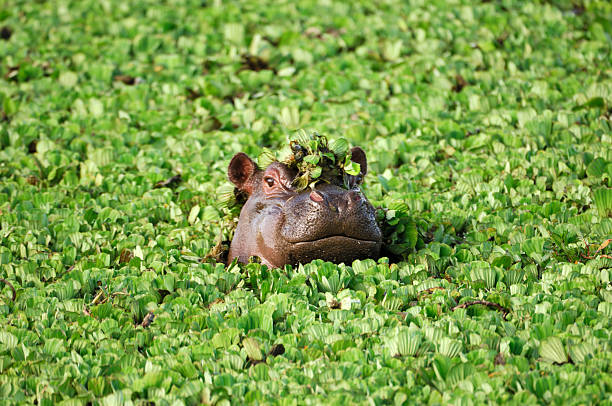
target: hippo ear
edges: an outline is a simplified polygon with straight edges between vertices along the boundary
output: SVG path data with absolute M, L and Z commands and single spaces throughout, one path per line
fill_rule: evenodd
M 233 156 L 228 168 L 228 176 L 230 181 L 240 190 L 245 192 L 250 195 L 253 190 L 252 179 L 257 170 L 257 165 L 244 153 L 241 152 Z
M 351 155 L 351 160 L 356 163 L 360 164 L 360 174 L 363 178 L 367 173 L 367 160 L 365 152 L 359 147 L 354 147 L 350 149 Z

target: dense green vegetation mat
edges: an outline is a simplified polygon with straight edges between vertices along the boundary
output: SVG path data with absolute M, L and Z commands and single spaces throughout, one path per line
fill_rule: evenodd
M 606 1 L 328 1 L 243 1 L 0 0 L 0 403 L 47 404 L 182 404 L 272 403 L 285 404 L 496 404 L 610 404 L 612 397 L 612 243 L 612 133 L 611 4 Z M 264 148 L 277 149 L 299 128 L 315 129 L 331 138 L 344 137 L 368 152 L 369 169 L 364 190 L 374 205 L 385 207 L 391 223 L 407 212 L 417 224 L 418 239 L 398 226 L 393 237 L 405 255 L 338 265 L 318 261 L 295 268 L 269 270 L 258 264 L 231 266 L 201 262 L 218 238 L 224 211 L 217 204 L 216 189 L 227 182 L 225 170 L 232 155 L 240 150 L 255 156 Z

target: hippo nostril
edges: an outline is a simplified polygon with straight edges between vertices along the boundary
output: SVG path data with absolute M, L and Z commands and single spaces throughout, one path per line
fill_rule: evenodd
M 324 201 L 324 197 L 318 192 L 316 190 L 312 190 L 310 194 L 310 199 L 315 202 L 319 203 Z

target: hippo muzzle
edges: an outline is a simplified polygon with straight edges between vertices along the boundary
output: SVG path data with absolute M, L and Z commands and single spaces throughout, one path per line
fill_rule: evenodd
M 377 256 L 380 250 L 382 236 L 375 218 L 375 213 L 373 208 L 358 188 L 346 190 L 336 186 L 324 184 L 314 190 L 302 193 L 288 200 L 284 208 L 284 221 L 279 233 L 287 244 L 288 263 L 308 262 L 316 258 L 327 260 L 333 262 L 351 262 L 355 259 Z
M 233 157 L 227 174 L 236 187 L 248 195 L 247 201 L 243 207 L 230 249 L 228 260 L 236 258 L 241 262 L 247 262 L 251 256 L 258 256 L 264 264 L 273 267 L 280 267 L 286 264 L 294 265 L 320 259 L 337 263 L 378 256 L 381 248 L 382 235 L 375 217 L 375 210 L 362 193 L 359 184 L 366 170 L 365 153 L 356 147 L 352 156 L 359 161 L 363 173 L 350 179 L 348 189 L 335 185 L 325 183 L 298 193 L 292 185 L 295 173 L 284 164 L 276 162 L 261 171 L 246 154 L 240 153 Z

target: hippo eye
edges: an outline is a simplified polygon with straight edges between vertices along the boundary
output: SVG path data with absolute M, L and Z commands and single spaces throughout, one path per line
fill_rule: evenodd
M 270 187 L 274 186 L 275 182 L 275 180 L 271 177 L 265 177 L 264 180 L 268 185 Z

